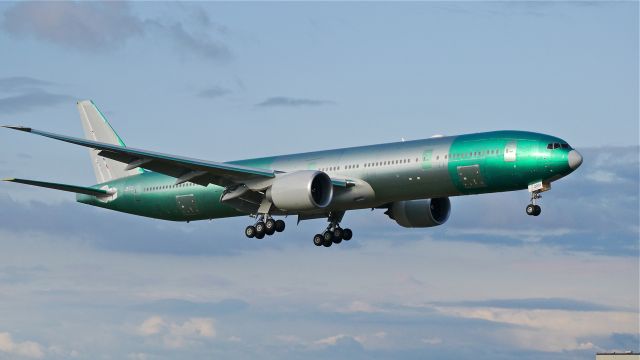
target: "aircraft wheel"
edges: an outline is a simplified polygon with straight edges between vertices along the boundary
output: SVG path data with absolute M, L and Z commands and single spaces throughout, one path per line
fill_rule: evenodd
M 326 241 L 327 240 L 323 241 L 323 246 L 325 247 L 329 247 L 333 244 L 332 240 Z
M 265 237 L 265 233 L 263 232 L 261 233 L 256 233 L 255 238 L 259 239 L 263 239 Z
M 265 234 L 270 236 L 274 234 L 275 232 L 275 228 L 270 228 L 272 229 L 265 229 Z
M 332 240 L 332 242 L 336 244 L 340 244 L 341 243 L 343 239 L 340 237 L 336 237 L 334 236 Z
M 285 229 L 286 224 L 285 223 L 283 220 L 277 220 L 275 223 L 275 230 L 278 232 L 283 232 Z
M 539 216 L 541 213 L 541 207 L 537 205 L 534 205 L 534 211 L 533 216 Z
M 255 224 L 256 232 L 259 233 L 265 233 L 265 227 L 266 227 L 264 222 L 260 221 Z
M 275 232 L 276 228 L 276 221 L 270 218 L 265 221 L 265 232 L 269 235 L 273 234 Z
M 353 234 L 351 229 L 348 228 L 343 230 L 342 238 L 346 241 L 349 241 L 352 237 Z
M 334 243 L 336 238 L 342 240 L 343 238 L 343 231 L 341 228 L 337 227 L 336 227 L 333 232 L 334 239 Z M 336 243 L 340 243 L 338 242 L 337 242 Z
M 316 234 L 313 239 L 313 241 L 314 245 L 319 246 L 323 245 L 324 241 L 324 239 L 323 235 L 319 234 Z
M 534 215 L 536 210 L 536 206 L 532 204 L 528 204 L 530 205 L 527 205 L 526 210 L 527 215 L 532 216 Z
M 254 238 L 256 234 L 256 228 L 253 226 L 247 226 L 245 230 L 245 234 L 247 238 Z
M 323 233 L 323 237 L 325 242 L 332 242 L 333 240 L 333 232 L 327 230 Z

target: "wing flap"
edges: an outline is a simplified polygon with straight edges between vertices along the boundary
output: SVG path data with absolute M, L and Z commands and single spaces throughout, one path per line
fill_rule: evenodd
M 24 179 L 10 178 L 1 180 L 11 182 L 41 187 L 58 190 L 89 195 L 99 197 L 104 197 L 113 195 L 113 193 L 107 190 L 88 187 L 56 183 L 47 182 Z

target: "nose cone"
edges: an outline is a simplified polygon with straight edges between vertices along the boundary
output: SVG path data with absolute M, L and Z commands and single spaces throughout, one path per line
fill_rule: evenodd
M 568 155 L 568 161 L 569 167 L 573 170 L 577 169 L 582 163 L 583 162 L 583 158 L 581 154 L 577 151 L 575 150 L 571 150 Z

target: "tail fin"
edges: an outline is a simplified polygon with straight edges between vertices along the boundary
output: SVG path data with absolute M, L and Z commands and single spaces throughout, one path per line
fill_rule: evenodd
M 126 147 L 124 143 L 111 126 L 107 120 L 91 100 L 86 100 L 76 103 L 79 111 L 86 139 Z M 143 171 L 141 169 L 127 170 L 125 164 L 100 156 L 98 150 L 90 149 L 90 155 L 96 178 L 99 184 L 101 183 L 120 178 L 137 174 Z

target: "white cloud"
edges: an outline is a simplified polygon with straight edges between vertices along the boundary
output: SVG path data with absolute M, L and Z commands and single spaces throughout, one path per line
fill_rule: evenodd
M 382 341 L 387 338 L 387 333 L 384 331 L 379 331 L 372 334 L 349 335 L 343 334 L 339 334 L 320 339 L 313 342 L 312 345 L 323 347 L 330 346 L 334 346 L 338 344 L 342 341 L 354 341 L 358 343 L 363 346 L 372 347 L 376 347 L 380 345 Z
M 144 321 L 138 328 L 138 333 L 144 336 L 148 336 L 161 335 L 163 343 L 166 347 L 173 348 L 181 348 L 186 346 L 196 339 L 201 338 L 216 338 L 216 330 L 214 326 L 214 320 L 211 318 L 191 318 L 182 323 L 170 322 L 165 321 L 161 316 L 152 316 Z
M 329 346 L 333 346 L 337 344 L 340 340 L 344 339 L 351 338 L 350 336 L 343 334 L 339 334 L 337 335 L 331 336 L 315 341 L 314 344 L 318 345 Z
M 506 237 L 525 242 L 539 242 L 548 237 L 559 237 L 577 233 L 580 231 L 568 228 L 561 228 L 543 229 L 539 228 L 533 229 L 527 229 L 519 230 L 503 228 L 453 228 L 446 230 L 448 234 L 456 236 L 482 235 L 487 236 Z
M 444 341 L 440 338 L 436 337 L 427 337 L 429 338 L 424 338 L 420 341 L 423 343 L 429 345 L 438 345 L 442 343 Z
M 128 359 L 135 360 L 147 360 L 148 358 L 147 354 L 145 353 L 129 353 L 127 356 Z
M 0 335 L 0 351 L 6 353 L 13 355 L 17 355 L 32 358 L 43 358 L 44 356 L 41 345 L 33 341 L 15 342 L 12 338 L 11 334 L 7 332 L 2 332 Z
M 497 331 L 496 336 L 507 340 L 514 345 L 521 348 L 531 350 L 555 352 L 590 349 L 596 346 L 592 343 L 583 339 L 587 337 L 603 337 L 617 332 L 624 333 L 637 333 L 637 313 L 629 312 L 593 311 L 538 310 L 518 309 L 486 308 L 436 307 L 443 314 L 522 326 L 518 328 L 512 328 Z
M 362 312 L 369 313 L 378 312 L 382 310 L 366 302 L 357 300 L 350 303 L 349 306 L 343 311 L 351 313 L 356 312 Z
M 301 339 L 297 336 L 293 335 L 276 335 L 275 338 L 279 341 L 286 343 L 292 344 L 301 343 Z
M 163 319 L 159 316 L 152 316 L 143 322 L 138 328 L 138 332 L 142 335 L 148 336 L 149 335 L 158 334 L 166 324 Z
M 586 175 L 586 178 L 592 181 L 602 183 L 613 183 L 623 181 L 623 179 L 622 179 L 614 173 L 610 171 L 600 170 L 598 170 L 593 172 Z

